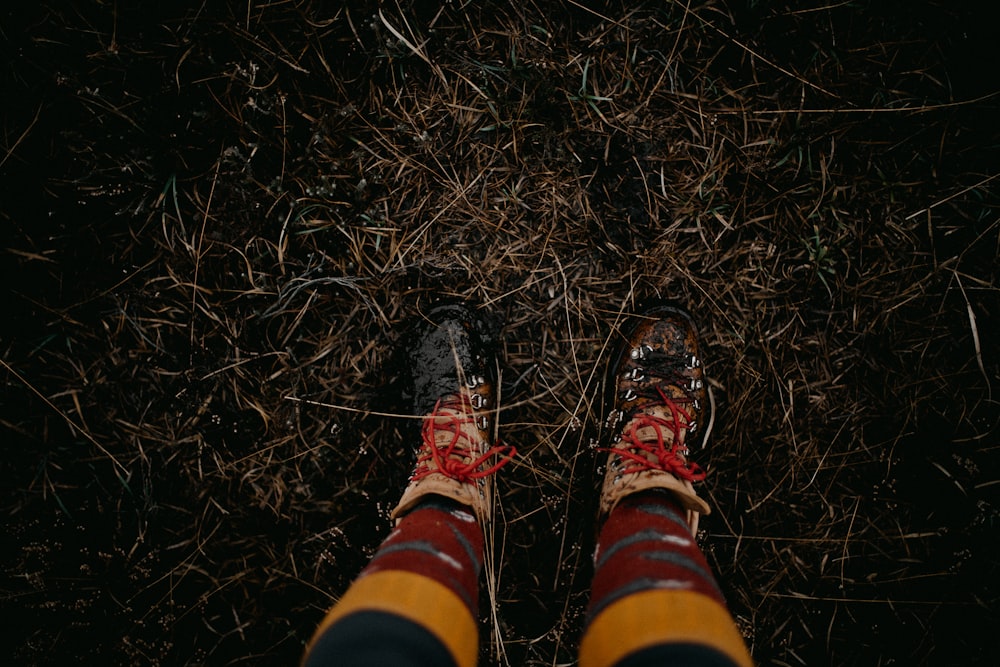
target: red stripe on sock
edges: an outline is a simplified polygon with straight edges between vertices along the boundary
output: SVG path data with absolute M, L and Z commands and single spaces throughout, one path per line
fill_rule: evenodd
M 596 566 L 591 596 L 591 615 L 595 614 L 612 602 L 624 595 L 644 589 L 671 587 L 700 593 L 725 604 L 703 555 L 685 524 L 684 509 L 668 494 L 652 492 L 635 494 L 624 499 L 609 516 L 601 532 L 595 557 Z
M 432 502 L 418 507 L 404 516 L 390 535 L 382 544 L 361 576 L 382 571 L 395 570 L 413 572 L 433 579 L 451 589 L 469 605 L 473 616 L 477 616 L 479 572 L 482 566 L 483 552 L 483 533 L 471 512 L 461 509 L 450 511 L 443 505 Z M 459 515 L 468 516 L 467 520 Z

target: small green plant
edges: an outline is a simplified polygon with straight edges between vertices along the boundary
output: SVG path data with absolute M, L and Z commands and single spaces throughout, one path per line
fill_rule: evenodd
M 827 276 L 833 277 L 836 273 L 835 261 L 830 251 L 830 246 L 823 242 L 818 225 L 813 225 L 813 234 L 811 238 L 802 240 L 809 253 L 809 258 L 815 269 L 816 276 L 818 277 L 826 289 L 831 298 L 833 297 L 832 290 L 827 280 Z
M 612 98 L 604 96 L 597 95 L 589 91 L 589 71 L 591 60 L 589 57 L 585 62 L 582 75 L 581 84 L 576 95 L 570 95 L 569 100 L 576 102 L 583 102 L 588 106 L 603 119 L 603 115 L 597 105 L 598 102 L 607 102 L 612 101 Z

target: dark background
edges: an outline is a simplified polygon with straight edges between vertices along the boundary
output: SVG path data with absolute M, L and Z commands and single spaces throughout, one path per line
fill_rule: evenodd
M 398 400 L 396 350 L 401 324 L 441 295 L 470 299 L 505 319 L 502 434 L 523 456 L 504 471 L 483 611 L 483 664 L 564 664 L 574 660 L 590 574 L 599 386 L 611 330 L 645 296 L 665 296 L 688 305 L 701 325 L 717 405 L 714 443 L 693 458 L 711 471 L 703 491 L 716 511 L 702 523 L 702 543 L 756 659 L 763 665 L 990 664 L 998 624 L 998 328 L 1000 324 L 997 27 L 988 2 L 709 2 L 325 3 L 19 3 L 0 12 L 2 318 L 0 513 L 2 656 L 10 664 L 294 664 L 315 625 L 376 549 L 411 463 L 412 442 Z

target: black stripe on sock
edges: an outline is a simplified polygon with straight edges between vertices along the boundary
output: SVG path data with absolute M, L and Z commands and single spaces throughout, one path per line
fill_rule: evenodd
M 348 615 L 331 625 L 313 645 L 303 667 L 337 666 L 342 667 L 457 667 L 455 660 L 444 644 L 433 634 L 421 625 L 389 613 L 377 611 L 363 611 Z
M 642 649 L 627 656 L 617 663 L 614 667 L 660 667 L 667 665 L 674 667 L 738 667 L 738 665 L 725 655 L 705 645 L 689 643 L 672 643 L 658 645 Z

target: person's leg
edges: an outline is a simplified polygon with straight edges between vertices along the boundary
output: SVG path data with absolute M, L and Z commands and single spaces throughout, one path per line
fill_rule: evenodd
M 467 508 L 444 498 L 428 498 L 406 514 L 378 550 L 370 563 L 323 621 L 316 633 L 304 664 L 468 665 L 476 662 L 478 631 L 477 612 L 479 571 L 482 563 L 483 536 L 475 517 Z
M 307 648 L 303 663 L 311 667 L 321 665 L 474 666 L 478 655 L 478 579 L 483 560 L 483 525 L 490 520 L 492 508 L 491 475 L 514 454 L 492 444 L 493 375 L 495 366 L 489 329 L 467 306 L 451 305 L 434 308 L 404 342 L 410 353 L 414 415 L 424 415 L 415 469 L 399 503 L 391 517 L 398 523 L 365 569 L 321 623 Z
M 689 447 L 704 444 L 708 411 L 707 388 L 693 324 L 686 312 L 663 306 L 639 321 L 623 343 L 620 356 L 613 363 L 614 408 L 609 417 L 608 463 L 601 495 L 601 516 L 604 520 L 595 555 L 595 569 L 587 626 L 580 648 L 581 667 L 672 665 L 727 667 L 753 664 L 695 539 L 699 514 L 708 514 L 709 506 L 694 492 L 693 483 L 705 477 L 700 467 L 688 461 Z
M 614 509 L 602 528 L 595 557 L 595 572 L 588 615 L 588 626 L 581 648 L 581 665 L 669 665 L 730 666 L 749 664 L 744 643 L 732 620 L 708 566 L 689 529 L 683 509 L 669 492 L 645 491 L 625 497 Z

